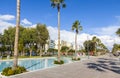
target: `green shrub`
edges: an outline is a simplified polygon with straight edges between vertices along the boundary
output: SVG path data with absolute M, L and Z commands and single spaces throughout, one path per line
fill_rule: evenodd
M 77 59 L 80 60 L 80 58 Z
M 11 67 L 6 67 L 8 68 L 4 68 L 1 74 L 7 76 L 9 76 L 8 71 L 12 69 Z
M 81 59 L 79 58 L 72 58 L 73 61 L 77 61 Z
M 12 70 L 12 67 L 8 67 L 4 69 L 3 70 L 1 74 L 7 76 L 18 74 L 25 72 L 27 72 L 25 68 L 26 67 L 19 66 L 14 70 Z
M 60 63 L 57 59 L 56 61 L 55 59 L 54 64 L 64 64 L 64 61 L 62 60 L 60 60 Z
M 11 75 L 15 74 L 14 73 L 14 70 L 10 69 L 8 71 L 8 76 Z

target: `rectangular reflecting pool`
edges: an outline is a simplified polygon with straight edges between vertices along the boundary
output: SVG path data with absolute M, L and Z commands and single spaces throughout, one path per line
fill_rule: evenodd
M 45 59 L 41 58 L 43 59 L 28 59 L 20 60 L 18 61 L 18 65 L 23 66 L 29 71 L 38 70 L 38 69 L 42 69 L 50 67 L 53 67 L 57 65 L 54 64 L 54 60 L 56 60 L 56 58 L 43 58 Z M 0 61 L 0 73 L 4 68 L 9 67 L 13 65 L 13 61 L 11 60 L 9 61 Z M 71 62 L 71 60 L 67 58 L 63 58 L 64 62 L 67 63 Z

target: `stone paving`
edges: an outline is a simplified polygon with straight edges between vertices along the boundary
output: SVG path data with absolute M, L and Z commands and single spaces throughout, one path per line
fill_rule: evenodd
M 106 57 L 102 58 L 104 57 L 100 57 L 98 58 L 92 58 L 88 60 L 85 60 L 81 61 L 68 64 L 61 65 L 56 67 L 50 68 L 44 70 L 40 70 L 32 72 L 30 72 L 14 76 L 8 77 L 11 78 L 120 78 L 120 63 L 118 59 L 116 59 L 112 58 L 112 59 Z

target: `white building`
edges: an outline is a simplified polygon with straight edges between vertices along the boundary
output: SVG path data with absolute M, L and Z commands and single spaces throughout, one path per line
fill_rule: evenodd
M 54 40 L 50 40 L 49 43 L 49 48 L 53 48 L 54 50 L 55 46 L 55 41 Z
M 82 46 L 81 45 L 77 45 L 77 50 L 81 50 L 82 48 Z M 73 44 L 73 48 L 75 51 L 75 44 Z
M 68 41 L 61 40 L 60 43 L 60 49 L 62 46 L 66 46 L 72 49 L 73 47 L 72 43 L 66 42 Z M 55 49 L 58 49 L 58 40 L 55 40 Z
M 45 46 L 45 50 L 46 52 L 49 48 L 58 49 L 58 40 L 49 40 L 49 44 L 46 44 Z M 69 42 L 62 40 L 60 42 L 60 49 L 62 46 L 66 46 L 70 48 L 70 49 L 74 49 L 75 51 L 75 44 L 73 44 Z M 77 50 L 81 50 L 82 45 L 81 47 L 81 45 L 77 45 Z

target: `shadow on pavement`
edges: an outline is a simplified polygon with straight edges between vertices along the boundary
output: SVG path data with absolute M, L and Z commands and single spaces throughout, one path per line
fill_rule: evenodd
M 88 63 L 86 64 L 88 68 L 96 70 L 100 72 L 105 72 L 107 70 L 114 72 L 118 74 L 120 74 L 120 68 L 119 61 L 114 59 L 108 59 L 100 58 L 96 61 L 98 62 L 92 63 Z
M 88 67 L 88 68 L 96 70 L 102 72 L 106 72 L 97 65 L 99 64 L 91 63 L 87 63 Z

